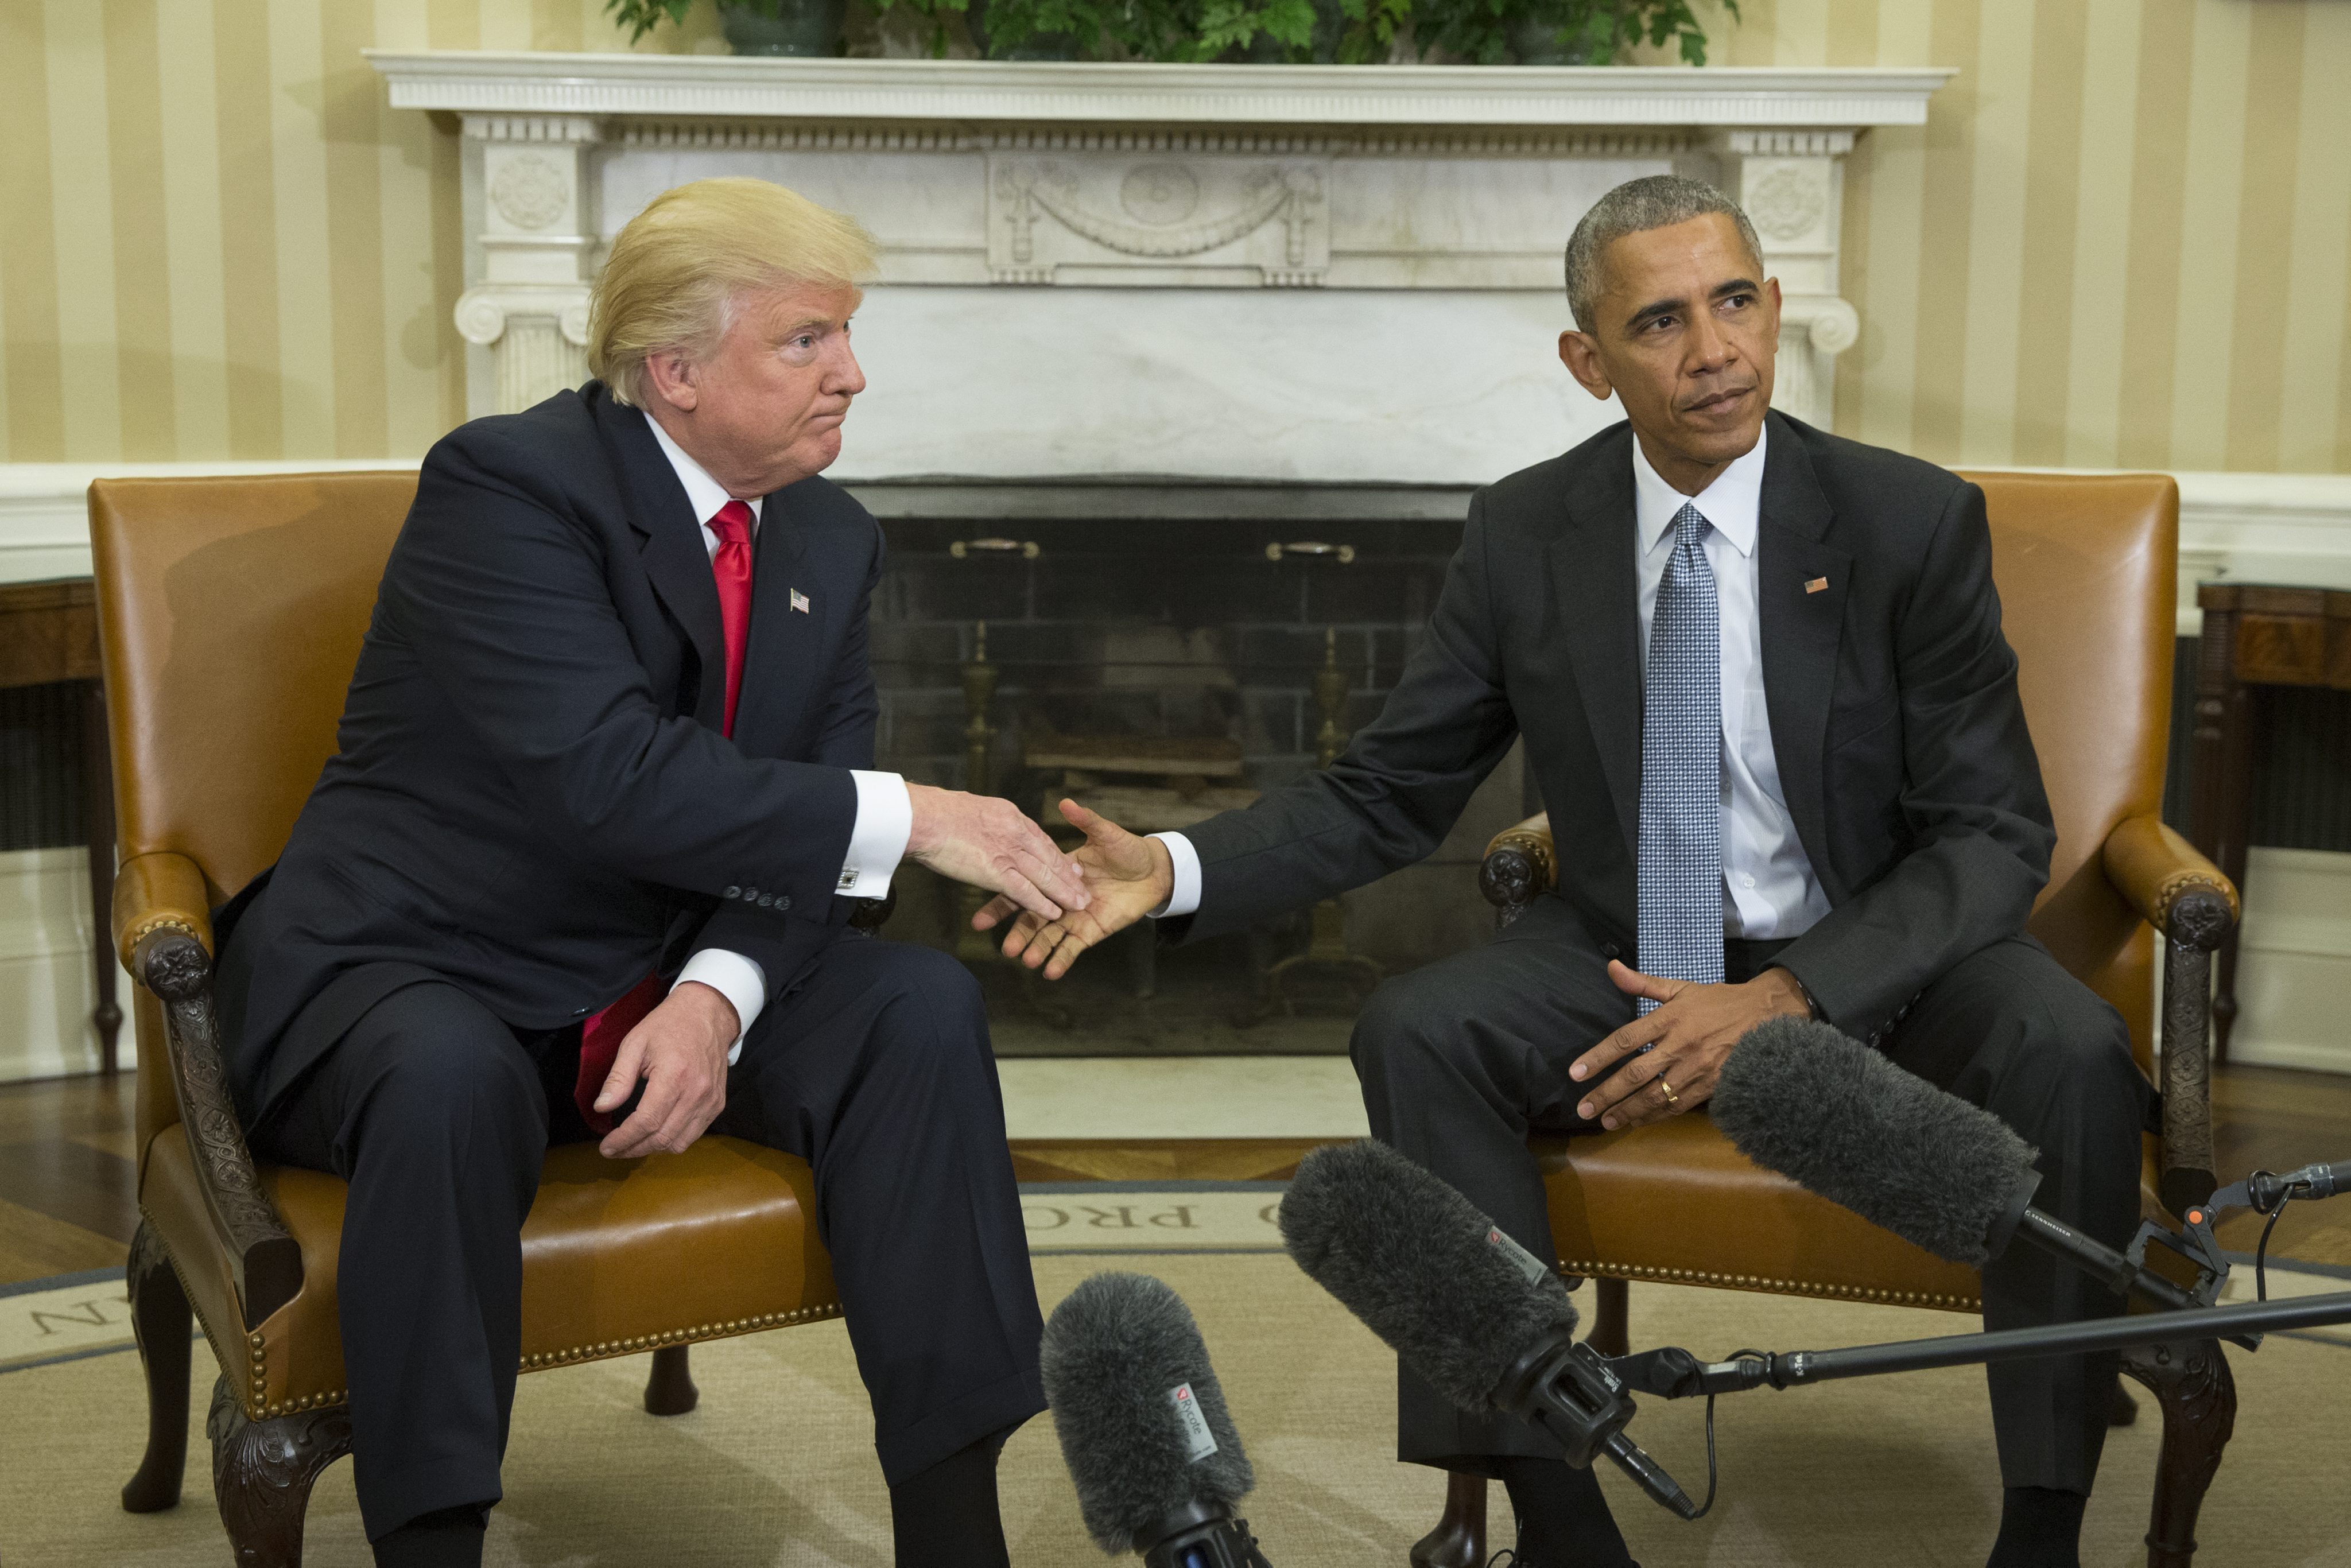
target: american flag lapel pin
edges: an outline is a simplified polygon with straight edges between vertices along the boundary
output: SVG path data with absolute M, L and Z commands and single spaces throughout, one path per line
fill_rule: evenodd
M 810 613 L 810 601 L 809 596 L 794 589 L 789 593 L 790 607 L 792 611 L 802 613 Z
M 1807 594 L 1817 593 L 1825 590 L 1829 585 L 1829 580 L 1824 576 L 1807 580 L 1804 584 L 1804 590 Z M 796 602 L 799 596 L 795 595 Z

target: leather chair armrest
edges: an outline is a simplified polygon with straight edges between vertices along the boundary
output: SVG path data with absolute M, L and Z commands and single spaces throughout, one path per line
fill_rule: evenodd
M 246 1330 L 256 1328 L 300 1291 L 303 1276 L 300 1249 L 261 1186 L 225 1082 L 213 991 L 212 937 L 204 876 L 194 862 L 175 853 L 156 852 L 131 858 L 117 873 L 113 924 L 116 941 L 130 973 L 162 1001 L 174 1093 L 216 1243 L 230 1260 Z
M 2210 957 L 2235 926 L 2240 908 L 2237 891 L 2210 861 L 2153 815 L 2127 819 L 2112 831 L 2102 851 L 2102 865 L 2111 883 L 2164 937 L 2164 1002 L 2160 1029 L 2163 1123 L 2159 1197 L 2175 1215 L 2207 1200 L 2217 1185 L 2210 1095 Z
M 2213 863 L 2155 815 L 2143 815 L 2126 820 L 2111 832 L 2103 849 L 2103 868 L 2111 884 L 2156 928 L 2169 936 L 2183 898 L 2200 892 L 2219 900 L 2225 909 L 2226 922 L 2215 927 L 2209 915 L 2189 923 L 2190 930 L 2181 933 L 2210 949 L 2218 946 L 2241 915 L 2238 892 Z
M 156 929 L 175 928 L 193 937 L 209 956 L 214 950 L 208 891 L 201 868 L 186 856 L 172 852 L 155 852 L 132 857 L 121 864 L 115 880 L 112 903 L 112 934 L 119 958 L 136 976 L 133 956 L 141 942 Z
M 1507 926 L 1538 896 L 1557 884 L 1557 852 L 1546 812 L 1531 818 L 1496 835 L 1489 842 L 1479 873 L 1480 893 L 1497 910 L 1497 926 Z

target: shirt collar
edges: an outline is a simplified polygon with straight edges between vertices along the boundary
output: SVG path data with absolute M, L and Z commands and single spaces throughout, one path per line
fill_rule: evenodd
M 1693 505 L 1741 555 L 1752 557 L 1756 547 L 1768 435 L 1761 434 L 1753 447 L 1726 467 L 1701 494 L 1694 497 L 1682 495 L 1658 475 L 1646 456 L 1637 435 L 1632 444 L 1639 545 L 1644 557 L 1656 549 L 1672 521 L 1684 505 Z
M 697 461 L 685 452 L 648 412 L 643 415 L 665 457 L 671 464 L 685 493 L 697 522 L 706 526 L 733 497 Z M 756 521 L 761 514 L 763 498 L 752 498 L 747 503 Z

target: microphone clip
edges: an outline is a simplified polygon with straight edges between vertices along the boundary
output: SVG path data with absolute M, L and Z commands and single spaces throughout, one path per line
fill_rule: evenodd
M 1542 1337 L 1512 1363 L 1494 1393 L 1493 1404 L 1506 1413 L 1539 1426 L 1562 1446 L 1568 1464 L 1586 1469 L 1635 1414 L 1635 1401 L 1607 1361 L 1587 1344 L 1574 1342 L 1570 1330 L 1561 1329 Z
M 2146 1258 L 2150 1242 L 2183 1258 L 2197 1270 L 2197 1282 L 2188 1292 L 2187 1305 L 2199 1308 L 2216 1305 L 2231 1272 L 2231 1264 L 2220 1248 L 2213 1229 L 2213 1209 L 2218 1206 L 2208 1204 L 2190 1207 L 2178 1233 L 2154 1221 L 2144 1221 L 2124 1255 L 2133 1269 L 2147 1271 Z M 2249 1348 L 2258 1348 L 2260 1335 L 2236 1340 Z
M 1270 1568 L 1244 1519 L 1234 1516 L 1228 1505 L 1196 1501 L 1162 1520 L 1153 1531 L 1156 1542 L 1142 1554 L 1145 1568 Z

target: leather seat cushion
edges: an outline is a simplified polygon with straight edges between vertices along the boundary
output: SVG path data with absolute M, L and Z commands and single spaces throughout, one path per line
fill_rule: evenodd
M 684 1153 L 613 1163 L 585 1144 L 550 1148 L 523 1236 L 522 1369 L 526 1371 L 836 1316 L 840 1309 L 830 1261 L 816 1233 L 812 1173 L 799 1158 L 728 1137 L 705 1136 Z M 141 1203 L 163 1236 L 224 1364 L 238 1375 L 246 1413 L 256 1417 L 342 1402 L 345 1389 L 334 1288 L 346 1185 L 329 1174 L 264 1166 L 260 1180 L 303 1250 L 304 1290 L 251 1334 L 244 1333 L 232 1283 L 214 1245 L 183 1128 L 174 1124 L 153 1144 Z
M 1572 1274 L 1680 1282 L 1782 1294 L 1810 1295 L 1974 1312 L 1980 1311 L 1980 1277 L 1974 1269 L 1950 1264 L 1744 1158 L 1702 1113 L 1619 1133 L 1535 1140 L 1533 1145 L 1547 1187 L 1553 1236 L 1563 1270 Z M 2154 1215 L 2152 1155 L 2143 1174 L 2143 1208 Z

